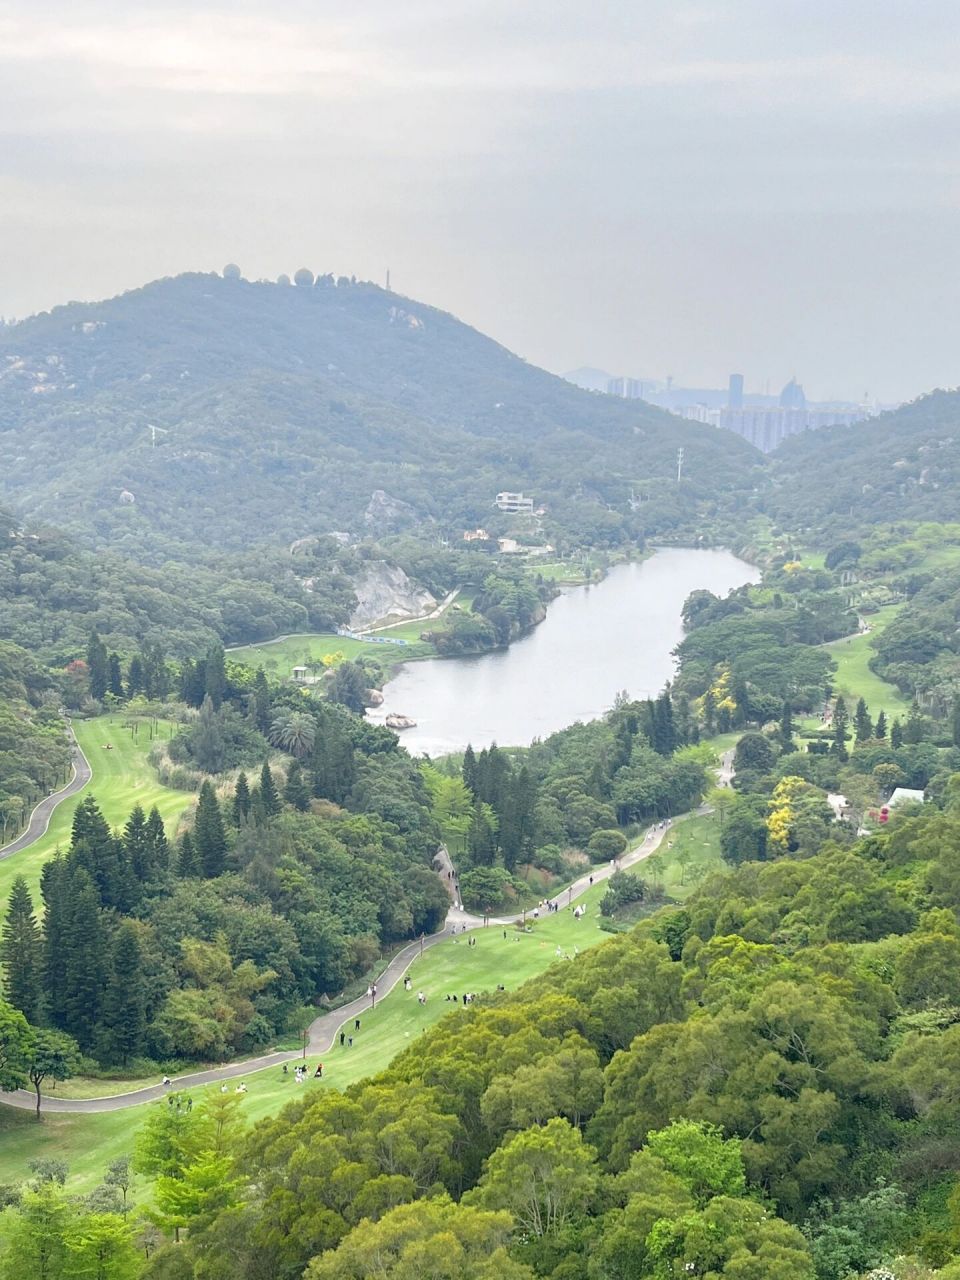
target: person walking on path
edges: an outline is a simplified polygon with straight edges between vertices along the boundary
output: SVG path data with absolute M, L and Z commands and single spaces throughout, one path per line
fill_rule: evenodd
M 339 1042 L 341 1047 L 343 1047 L 345 1040 L 345 1032 L 341 1030 L 339 1034 Z

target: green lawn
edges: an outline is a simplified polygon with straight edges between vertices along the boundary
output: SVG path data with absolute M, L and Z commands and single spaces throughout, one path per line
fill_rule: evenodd
M 348 661 L 361 656 L 374 656 L 386 669 L 411 659 L 432 656 L 436 653 L 432 646 L 418 640 L 419 634 L 425 624 L 407 624 L 379 634 L 410 641 L 405 645 L 381 644 L 362 641 L 327 633 L 306 633 L 259 645 L 251 645 L 229 650 L 227 656 L 230 661 L 253 667 L 263 667 L 264 671 L 277 677 L 290 677 L 293 667 L 320 660 L 327 655 L 342 653 Z
M 600 883 L 580 899 L 588 912 L 578 923 L 568 910 L 537 921 L 529 934 L 494 926 L 442 942 L 417 959 L 409 971 L 413 986 L 409 993 L 400 984 L 363 1018 L 353 1048 L 337 1046 L 323 1056 L 325 1080 L 296 1086 L 291 1070 L 286 1077 L 278 1066 L 246 1077 L 245 1113 L 252 1120 L 274 1113 L 303 1090 L 345 1086 L 381 1071 L 418 1034 L 445 1016 L 463 1016 L 462 993 L 495 989 L 500 982 L 511 989 L 555 963 L 576 963 L 574 947 L 582 951 L 609 937 L 599 926 L 598 903 L 606 888 Z M 70 1190 L 88 1192 L 96 1183 L 109 1161 L 131 1151 L 136 1133 L 146 1114 L 146 1106 L 92 1115 L 50 1114 L 38 1125 L 30 1113 L 0 1106 L 0 1183 L 24 1178 L 28 1159 L 50 1156 L 65 1160 L 71 1168 Z M 424 1008 L 418 1004 L 417 993 L 421 988 L 429 997 Z M 456 1007 L 443 997 L 449 994 L 462 998 Z M 469 935 L 478 938 L 476 947 L 466 945 Z M 558 946 L 569 959 L 558 958 Z
M 882 708 L 886 711 L 888 720 L 894 715 L 905 715 L 909 708 L 909 703 L 892 684 L 882 679 L 869 668 L 868 663 L 875 653 L 871 643 L 872 638 L 883 631 L 897 615 L 901 606 L 890 606 L 866 617 L 870 633 L 834 641 L 825 647 L 838 665 L 834 683 L 836 692 L 842 694 L 851 713 L 860 697 L 864 698 L 874 719 Z
M 663 865 L 663 873 L 657 880 L 670 898 L 682 900 L 694 890 L 706 874 L 725 868 L 720 853 L 720 816 L 716 812 L 708 815 L 694 817 L 676 823 L 669 829 L 657 855 Z M 639 871 L 647 880 L 655 880 L 648 869 Z
M 194 801 L 192 794 L 167 788 L 159 782 L 146 758 L 152 745 L 147 722 L 142 723 L 136 740 L 124 725 L 125 716 L 121 713 L 73 722 L 77 738 L 91 766 L 93 778 L 85 789 L 57 807 L 45 836 L 26 849 L 0 862 L 0 904 L 6 904 L 12 882 L 17 875 L 25 875 L 37 904 L 40 872 L 43 864 L 59 847 L 65 848 L 69 843 L 73 815 L 79 801 L 89 794 L 94 795 L 107 821 L 114 826 L 122 825 L 137 802 L 147 811 L 156 804 L 171 833 L 177 820 Z M 174 726 L 161 721 L 158 735 L 165 739 L 171 736 Z
M 586 580 L 582 565 L 572 563 L 535 561 L 529 561 L 526 567 L 535 578 L 538 574 L 546 581 L 554 581 L 560 583 L 583 584 Z

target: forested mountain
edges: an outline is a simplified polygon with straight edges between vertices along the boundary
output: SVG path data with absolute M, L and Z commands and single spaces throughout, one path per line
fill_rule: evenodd
M 792 526 L 800 523 L 817 531 L 818 538 L 894 520 L 907 521 L 948 520 L 955 518 L 960 480 L 960 391 L 938 390 L 894 411 L 855 425 L 826 428 L 790 438 L 772 456 L 770 487 L 764 505 L 776 519 Z
M 761 457 L 743 441 L 645 406 L 593 395 L 530 365 L 449 315 L 367 284 L 324 277 L 299 287 L 193 273 L 165 280 L 99 304 L 69 304 L 0 331 L 0 497 L 16 503 L 19 514 L 72 530 L 87 542 L 151 560 L 198 545 L 227 549 L 282 542 L 333 528 L 364 533 L 425 526 L 451 530 L 486 522 L 499 489 L 523 489 L 548 506 L 547 533 L 597 545 L 688 526 L 720 491 L 742 495 L 751 490 Z M 683 483 L 676 484 L 676 450 L 685 447 Z

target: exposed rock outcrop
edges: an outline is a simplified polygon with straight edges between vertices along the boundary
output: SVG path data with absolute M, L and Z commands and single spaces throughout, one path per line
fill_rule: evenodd
M 358 603 L 349 623 L 351 630 L 363 630 L 376 625 L 425 616 L 437 607 L 437 602 L 432 593 L 417 584 L 400 568 L 382 561 L 370 561 L 353 584 Z
M 365 526 L 377 534 L 392 532 L 411 527 L 420 523 L 421 519 L 417 511 L 411 504 L 391 496 L 381 488 L 373 492 L 363 516 Z

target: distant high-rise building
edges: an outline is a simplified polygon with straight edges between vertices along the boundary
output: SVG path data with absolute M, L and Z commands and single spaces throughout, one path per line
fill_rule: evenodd
M 805 409 L 807 404 L 802 385 L 798 384 L 795 378 L 791 378 L 780 393 L 779 406 L 783 409 Z
M 643 382 L 637 379 L 624 377 L 618 377 L 607 381 L 607 394 L 622 398 L 634 400 L 643 398 Z
M 742 374 L 732 373 L 729 377 L 729 383 L 727 407 L 730 409 L 741 409 L 743 406 L 743 401 L 744 379 Z

